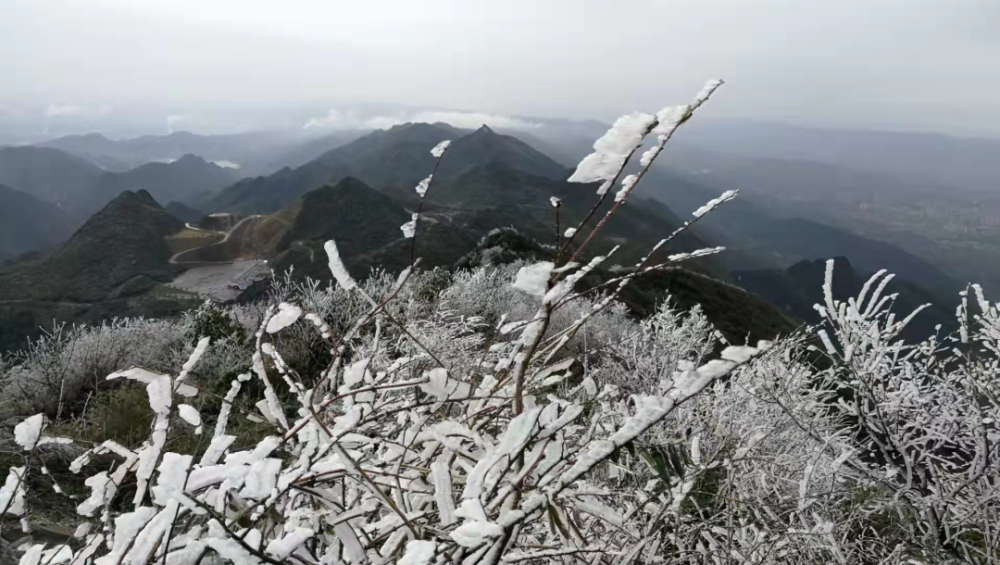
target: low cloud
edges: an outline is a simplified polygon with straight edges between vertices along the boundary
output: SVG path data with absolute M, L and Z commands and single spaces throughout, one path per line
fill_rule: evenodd
M 189 120 L 188 116 L 182 115 L 169 115 L 166 119 L 166 123 L 167 133 L 170 134 L 174 133 L 178 126 Z
M 522 130 L 530 130 L 539 128 L 543 125 L 513 117 L 474 112 L 446 111 L 425 111 L 393 115 L 371 116 L 362 116 L 352 112 L 345 113 L 331 108 L 326 116 L 311 119 L 304 125 L 304 129 L 311 130 L 387 129 L 405 123 L 432 123 L 443 122 L 459 128 L 474 129 L 484 125 L 499 129 Z
M 111 113 L 111 107 L 106 105 L 96 106 L 90 106 L 74 104 L 50 104 L 45 111 L 46 118 L 89 118 L 102 117 Z

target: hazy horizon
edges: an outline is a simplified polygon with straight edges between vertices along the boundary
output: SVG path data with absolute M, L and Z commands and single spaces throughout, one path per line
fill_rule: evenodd
M 534 3 L 521 0 L 483 7 L 446 1 L 337 5 L 311 0 L 290 0 L 277 5 L 266 1 L 198 0 L 9 0 L 0 7 L 0 46 L 17 56 L 0 59 L 0 72 L 12 79 L 0 95 L 0 119 L 50 131 L 102 126 L 111 130 L 159 133 L 183 129 L 205 132 L 314 127 L 378 127 L 435 112 L 466 125 L 479 121 L 516 129 L 532 128 L 530 117 L 610 120 L 623 113 L 686 101 L 707 79 L 719 77 L 729 82 L 703 117 L 770 121 L 823 128 L 933 132 L 965 137 L 1000 137 L 1000 110 L 992 101 L 1000 83 L 983 73 L 1000 54 L 1000 36 L 994 34 L 1000 6 L 980 0 L 957 5 L 938 0 L 892 0 L 872 6 L 856 0 L 819 5 L 788 0 L 715 0 L 699 3 L 631 1 L 613 6 L 591 1 Z

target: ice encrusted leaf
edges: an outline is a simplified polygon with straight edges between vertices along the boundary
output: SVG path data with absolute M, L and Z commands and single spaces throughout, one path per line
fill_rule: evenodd
M 449 378 L 447 370 L 440 368 L 436 368 L 424 373 L 429 382 L 420 385 L 420 389 L 425 393 L 436 398 L 441 401 L 451 398 L 465 398 L 470 394 L 471 388 L 469 384 L 458 380 Z
M 643 167 L 648 167 L 653 161 L 660 152 L 662 150 L 659 144 L 655 144 L 644 152 L 641 156 L 640 161 L 640 165 Z
M 172 395 L 171 388 L 171 380 L 169 376 L 165 375 L 159 375 L 146 386 L 150 408 L 155 412 L 159 414 L 168 414 L 172 403 L 171 400 Z
M 544 296 L 547 290 L 547 284 L 555 264 L 551 262 L 544 261 L 520 268 L 517 274 L 513 287 L 531 295 L 540 296 Z
M 44 423 L 44 415 L 39 413 L 24 420 L 15 427 L 14 434 L 15 442 L 22 447 L 23 450 L 28 451 L 32 450 L 37 444 L 41 434 Z
M 211 340 L 209 337 L 202 337 L 199 341 L 186 362 L 183 364 L 181 372 L 177 379 L 179 381 L 183 381 L 194 367 L 207 350 Z
M 452 485 L 452 474 L 448 464 L 443 457 L 440 457 L 431 464 L 432 478 L 434 486 L 435 501 L 437 505 L 441 524 L 446 527 L 456 521 Z
M 559 207 L 561 203 L 561 199 L 557 197 L 553 196 L 551 197 L 550 198 L 550 202 L 553 207 Z
M 302 308 L 285 302 L 281 302 L 278 307 L 278 311 L 269 321 L 266 328 L 267 333 L 271 334 L 276 333 L 296 322 L 302 314 Z
M 421 180 L 415 188 L 416 192 L 422 199 L 426 194 L 432 181 L 433 175 L 429 175 L 429 176 Z
M 583 159 L 569 178 L 568 182 L 587 183 L 601 181 L 612 181 L 621 169 L 629 155 L 641 144 L 644 137 L 656 122 L 656 116 L 637 112 L 620 117 L 604 135 L 594 143 L 593 147 L 595 151 Z
M 403 232 L 404 238 L 412 238 L 415 236 L 418 214 L 414 213 L 412 216 L 411 220 L 407 222 L 400 226 L 401 231 Z
M 85 480 L 84 484 L 92 490 L 90 496 L 77 506 L 77 513 L 85 517 L 93 516 L 94 512 L 104 506 L 114 495 L 117 490 L 116 486 L 106 471 L 102 471 Z
M 338 248 L 333 240 L 328 240 L 324 246 L 328 259 L 329 269 L 341 288 L 345 290 L 350 290 L 356 287 L 355 281 L 349 274 L 340 257 Z
M 187 404 L 180 404 L 178 407 L 178 413 L 181 418 L 190 425 L 196 427 L 200 427 L 202 422 L 199 411 L 193 407 Z
M 436 158 L 440 158 L 447 150 L 450 146 L 451 142 L 450 140 L 444 140 L 435 146 L 431 151 L 431 155 Z
M 24 496 L 25 498 L 24 479 L 25 467 L 11 467 L 8 472 L 4 485 L 0 488 L 0 511 L 6 509 L 6 513 L 11 516 L 21 516 L 25 511 Z
M 500 537 L 503 533 L 503 527 L 496 523 L 473 520 L 464 523 L 451 533 L 451 537 L 455 542 L 461 546 L 469 548 L 476 548 L 492 538 Z
M 564 235 L 565 238 L 571 238 L 576 234 L 577 230 L 576 228 L 570 227 L 565 230 Z
M 405 553 L 398 563 L 401 565 L 429 565 L 435 556 L 436 544 L 432 541 L 414 540 L 407 543 Z
M 370 358 L 364 358 L 354 363 L 344 374 L 344 385 L 347 387 L 352 387 L 360 382 L 364 379 L 370 363 Z
M 638 175 L 627 175 L 622 181 L 622 187 L 615 197 L 613 201 L 618 202 L 625 199 L 638 181 Z
M 699 105 L 705 102 L 712 94 L 712 93 L 725 82 L 720 79 L 712 79 L 706 82 L 706 83 L 696 97 L 695 104 Z
M 302 527 L 298 528 L 278 539 L 272 540 L 266 548 L 266 552 L 279 560 L 285 560 L 300 546 L 315 535 L 314 530 Z
M 684 104 L 683 105 L 669 106 L 662 109 L 656 114 L 657 124 L 652 133 L 662 136 L 669 136 L 680 124 L 683 119 L 691 109 L 690 105 Z M 656 157 L 654 153 L 651 157 Z
M 277 476 L 283 462 L 279 459 L 273 458 L 265 458 L 252 464 L 246 477 L 243 489 L 239 493 L 241 497 L 256 499 L 261 499 L 266 498 L 271 495 L 271 491 L 277 486 Z
M 734 190 L 727 190 L 718 197 L 711 200 L 693 212 L 694 216 L 699 218 L 713 210 L 723 203 L 735 198 L 738 192 Z

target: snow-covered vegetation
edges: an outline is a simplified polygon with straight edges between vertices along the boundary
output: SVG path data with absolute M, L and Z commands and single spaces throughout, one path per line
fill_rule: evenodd
M 898 337 L 910 313 L 894 313 L 881 272 L 851 301 L 836 302 L 827 283 L 823 325 L 767 343 L 727 344 L 697 308 L 683 313 L 666 303 L 648 320 L 632 320 L 615 298 L 634 277 L 722 249 L 657 257 L 658 244 L 643 261 L 597 289 L 581 288 L 583 275 L 614 258 L 585 256 L 589 241 L 627 200 L 669 140 L 722 83 L 713 80 L 692 104 L 621 118 L 577 169 L 576 181 L 600 181 L 599 202 L 621 183 L 605 216 L 593 214 L 569 229 L 551 261 L 484 266 L 454 273 L 413 269 L 357 282 L 346 272 L 334 241 L 326 245 L 334 285 L 276 280 L 270 302 L 221 308 L 209 304 L 178 322 L 125 321 L 48 336 L 2 367 L 3 415 L 12 423 L 5 450 L 19 454 L 0 491 L 4 527 L 31 528 L 33 489 L 46 489 L 76 505 L 76 534 L 62 543 L 22 546 L 21 565 L 256 563 L 684 563 L 995 563 L 1000 557 L 1000 445 L 997 373 L 1000 362 L 1000 310 L 975 287 L 960 298 L 958 334 L 907 345 Z M 95 391 L 137 391 L 146 425 L 140 438 L 79 437 Z M 632 175 L 622 175 L 646 135 L 657 136 Z M 56 477 L 59 464 L 81 478 L 84 492 L 73 492 Z M 728 192 L 695 212 L 692 223 L 735 196 Z M 419 254 L 419 215 L 402 228 Z M 421 198 L 433 189 L 433 175 L 416 188 Z M 433 148 L 435 158 L 447 160 L 447 144 Z

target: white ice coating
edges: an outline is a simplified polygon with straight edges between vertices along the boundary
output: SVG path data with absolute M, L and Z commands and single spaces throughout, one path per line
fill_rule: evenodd
M 278 312 L 269 319 L 266 329 L 267 333 L 271 334 L 276 333 L 296 322 L 302 314 L 302 308 L 288 303 L 283 302 L 278 305 Z
M 340 257 L 338 248 L 333 240 L 325 242 L 324 248 L 328 257 L 328 264 L 332 274 L 342 289 L 347 290 L 355 288 L 356 284 L 353 278 L 349 274 Z
M 519 269 L 514 282 L 513 287 L 531 295 L 540 296 L 544 296 L 547 290 L 547 284 L 554 266 L 552 262 L 545 261 L 526 266 Z
M 637 112 L 620 117 L 604 135 L 594 143 L 593 147 L 595 151 L 583 159 L 569 178 L 569 182 L 586 183 L 601 181 L 610 182 L 616 177 L 630 154 L 641 145 L 642 140 L 657 120 L 654 115 Z

